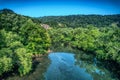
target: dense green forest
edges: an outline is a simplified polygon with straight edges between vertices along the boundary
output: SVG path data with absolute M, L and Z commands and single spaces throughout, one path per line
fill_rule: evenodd
M 92 25 L 96 27 L 104 27 L 111 26 L 111 23 L 114 23 L 118 25 L 119 27 L 120 25 L 120 14 L 116 15 L 76 15 L 62 16 L 49 16 L 37 18 L 43 23 L 48 24 L 52 27 L 70 27 L 74 28 L 79 27 L 87 27 L 88 25 Z
M 112 62 L 118 65 L 117 67 L 119 68 L 120 66 L 120 15 L 78 15 L 64 16 L 48 17 L 32 18 L 30 17 L 17 14 L 11 10 L 7 9 L 4 9 L 0 11 L 0 76 L 1 76 L 5 73 L 12 71 L 16 69 L 20 76 L 26 75 L 28 73 L 32 70 L 32 57 L 36 55 L 43 54 L 47 53 L 48 49 L 50 49 L 54 51 L 55 48 L 60 47 L 70 47 L 74 49 L 82 50 L 91 54 L 95 55 L 97 59 L 104 61 Z M 49 29 L 43 28 L 45 27 L 40 25 L 43 24 L 49 25 Z M 117 69 L 115 70 L 118 73 L 116 74 L 120 74 L 120 69 Z
M 28 73 L 29 73 L 32 68 L 32 56 L 38 54 L 42 54 L 47 53 L 47 51 L 50 45 L 50 39 L 47 32 L 44 28 L 39 25 L 41 24 L 34 23 L 32 20 L 32 18 L 24 17 L 26 16 L 19 15 L 8 9 L 5 9 L 0 11 L 0 75 L 3 75 L 1 74 L 14 70 L 12 69 L 17 69 L 21 77 L 22 76 Z

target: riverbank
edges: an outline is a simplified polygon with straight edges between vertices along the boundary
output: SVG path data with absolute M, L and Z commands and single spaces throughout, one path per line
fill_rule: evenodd
M 60 51 L 64 52 L 68 52 L 77 54 L 81 54 L 78 56 L 74 56 L 78 59 L 79 59 L 89 62 L 96 60 L 97 60 L 97 63 L 95 63 L 99 66 L 101 66 L 105 68 L 113 74 L 115 75 L 112 77 L 118 77 L 119 80 L 120 78 L 119 74 L 120 76 L 120 71 L 119 67 L 120 69 L 120 64 L 119 64 L 112 60 L 110 60 L 98 59 L 95 54 L 96 53 L 94 53 L 80 49 L 76 48 L 73 48 L 69 46 L 63 47 L 64 46 L 60 47 L 61 46 L 57 47 L 54 48 L 53 46 L 51 49 L 56 52 L 62 52 Z
M 89 53 L 87 53 L 78 49 L 75 49 L 66 47 L 66 48 L 55 50 L 51 49 L 49 53 L 45 54 L 37 55 L 35 55 L 31 58 L 33 59 L 32 62 L 33 60 L 32 65 L 33 63 L 32 69 L 30 73 L 22 77 L 19 76 L 19 75 L 12 73 L 12 75 L 10 75 L 5 78 L 1 79 L 2 80 L 46 80 L 44 79 L 45 77 L 44 75 L 51 62 L 50 63 L 50 59 L 48 59 L 48 57 L 53 51 L 56 52 L 61 52 L 70 53 L 74 54 L 74 56 L 77 61 L 76 60 L 75 64 L 80 64 L 81 60 L 83 62 L 82 64 L 84 65 L 79 65 L 86 68 L 87 68 L 88 72 L 89 71 L 92 71 L 92 68 L 94 72 L 95 67 L 97 66 L 100 67 L 100 69 L 104 68 L 103 70 L 104 72 L 104 69 L 108 70 L 109 73 L 109 70 L 111 74 L 108 75 L 107 73 L 107 77 L 111 75 L 113 76 L 110 76 L 114 78 L 118 77 L 120 80 L 119 75 L 120 74 L 115 75 L 117 71 L 117 70 L 113 70 L 116 69 L 116 66 L 117 66 L 117 69 L 119 68 L 118 65 L 115 65 L 115 66 L 111 64 L 114 64 L 109 62 L 108 64 L 108 61 L 101 61 L 96 59 L 98 58 L 95 58 L 95 56 Z M 64 58 L 66 59 L 62 59 L 64 60 L 67 59 L 65 60 L 69 60 L 69 58 Z M 119 79 L 114 79 L 117 80 Z M 56 62 L 58 62 L 57 60 Z M 91 73 L 93 72 L 91 72 L 89 72 Z M 97 80 L 96 78 L 95 80 Z

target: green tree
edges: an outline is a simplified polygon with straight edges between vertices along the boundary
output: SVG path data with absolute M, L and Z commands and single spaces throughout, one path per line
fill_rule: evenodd
M 12 58 L 11 58 L 4 56 L 2 57 L 0 57 L 0 75 L 1 75 L 5 72 L 6 72 L 10 71 L 13 67 Z
M 30 51 L 31 52 L 35 54 L 43 53 L 47 53 L 46 52 L 48 49 L 50 45 L 50 39 L 48 34 L 46 30 L 40 26 L 39 26 L 31 21 L 32 20 L 28 20 L 28 22 L 22 26 L 20 30 L 21 30 L 20 33 L 23 37 L 23 42 L 24 44 Z
M 15 55 L 14 53 L 15 57 L 15 61 L 19 67 L 18 66 L 18 70 L 20 74 L 20 76 L 22 76 L 30 72 L 32 65 L 32 57 L 31 59 L 32 54 L 27 52 L 28 51 L 24 48 L 19 48 L 15 50 Z

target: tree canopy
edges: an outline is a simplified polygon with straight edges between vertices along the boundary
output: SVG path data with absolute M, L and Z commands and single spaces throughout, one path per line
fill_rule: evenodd
M 40 23 L 36 22 L 35 24 L 35 18 L 33 22 L 33 18 L 28 17 L 20 15 L 19 15 L 15 13 L 11 10 L 7 9 L 4 9 L 0 11 L 0 77 L 3 73 L 11 71 L 13 71 L 11 70 L 17 68 L 20 75 L 21 76 L 22 76 L 30 72 L 32 68 L 32 55 L 37 54 L 43 54 L 47 53 L 47 51 L 50 45 L 50 39 L 47 30 L 42 27 L 41 27 Z
M 52 16 L 36 18 L 32 18 L 30 17 L 17 14 L 13 11 L 8 9 L 2 9 L 4 10 L 0 10 L 0 76 L 1 76 L 5 73 L 12 71 L 14 69 L 16 69 L 20 76 L 26 75 L 28 73 L 32 70 L 32 56 L 47 53 L 48 49 L 52 47 L 54 47 L 52 49 L 60 47 L 60 46 L 65 47 L 69 46 L 70 47 L 74 49 L 82 50 L 91 54 L 95 55 L 97 59 L 105 61 L 112 61 L 116 63 L 120 66 L 120 14 L 116 15 L 80 15 L 60 16 Z M 45 30 L 45 27 L 41 25 L 47 25 L 51 28 Z M 118 72 L 120 74 L 119 69 Z

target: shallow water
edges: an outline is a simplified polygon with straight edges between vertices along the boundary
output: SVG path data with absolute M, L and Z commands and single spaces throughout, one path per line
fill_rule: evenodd
M 48 57 L 44 58 L 43 61 L 42 60 L 40 64 L 39 64 L 34 72 L 26 76 L 22 77 L 17 76 L 9 77 L 8 80 L 119 80 L 116 78 L 112 78 L 113 76 L 108 70 L 103 67 L 99 65 L 100 66 L 97 66 L 97 62 L 99 62 L 95 59 L 97 58 L 92 57 L 92 58 L 87 55 L 75 54 L 71 53 L 59 52 L 53 52 L 48 55 Z M 86 57 L 88 58 L 84 59 L 82 58 L 86 56 Z
M 93 80 L 92 76 L 91 75 L 87 73 L 85 68 L 81 68 L 77 65 L 75 65 L 75 61 L 74 54 L 62 53 L 51 53 L 49 56 L 49 57 L 51 61 L 51 63 L 47 70 L 47 72 L 45 74 L 45 79 L 48 80 Z
M 75 54 L 69 53 L 58 52 L 56 53 L 51 53 L 49 56 L 50 61 L 51 59 L 51 63 L 47 69 L 47 70 L 45 74 L 45 80 L 115 80 L 117 79 L 113 79 L 111 76 L 110 72 L 105 69 L 103 69 L 99 68 L 96 64 L 96 59 L 93 59 L 93 63 L 87 62 L 81 60 L 77 60 L 75 57 Z

